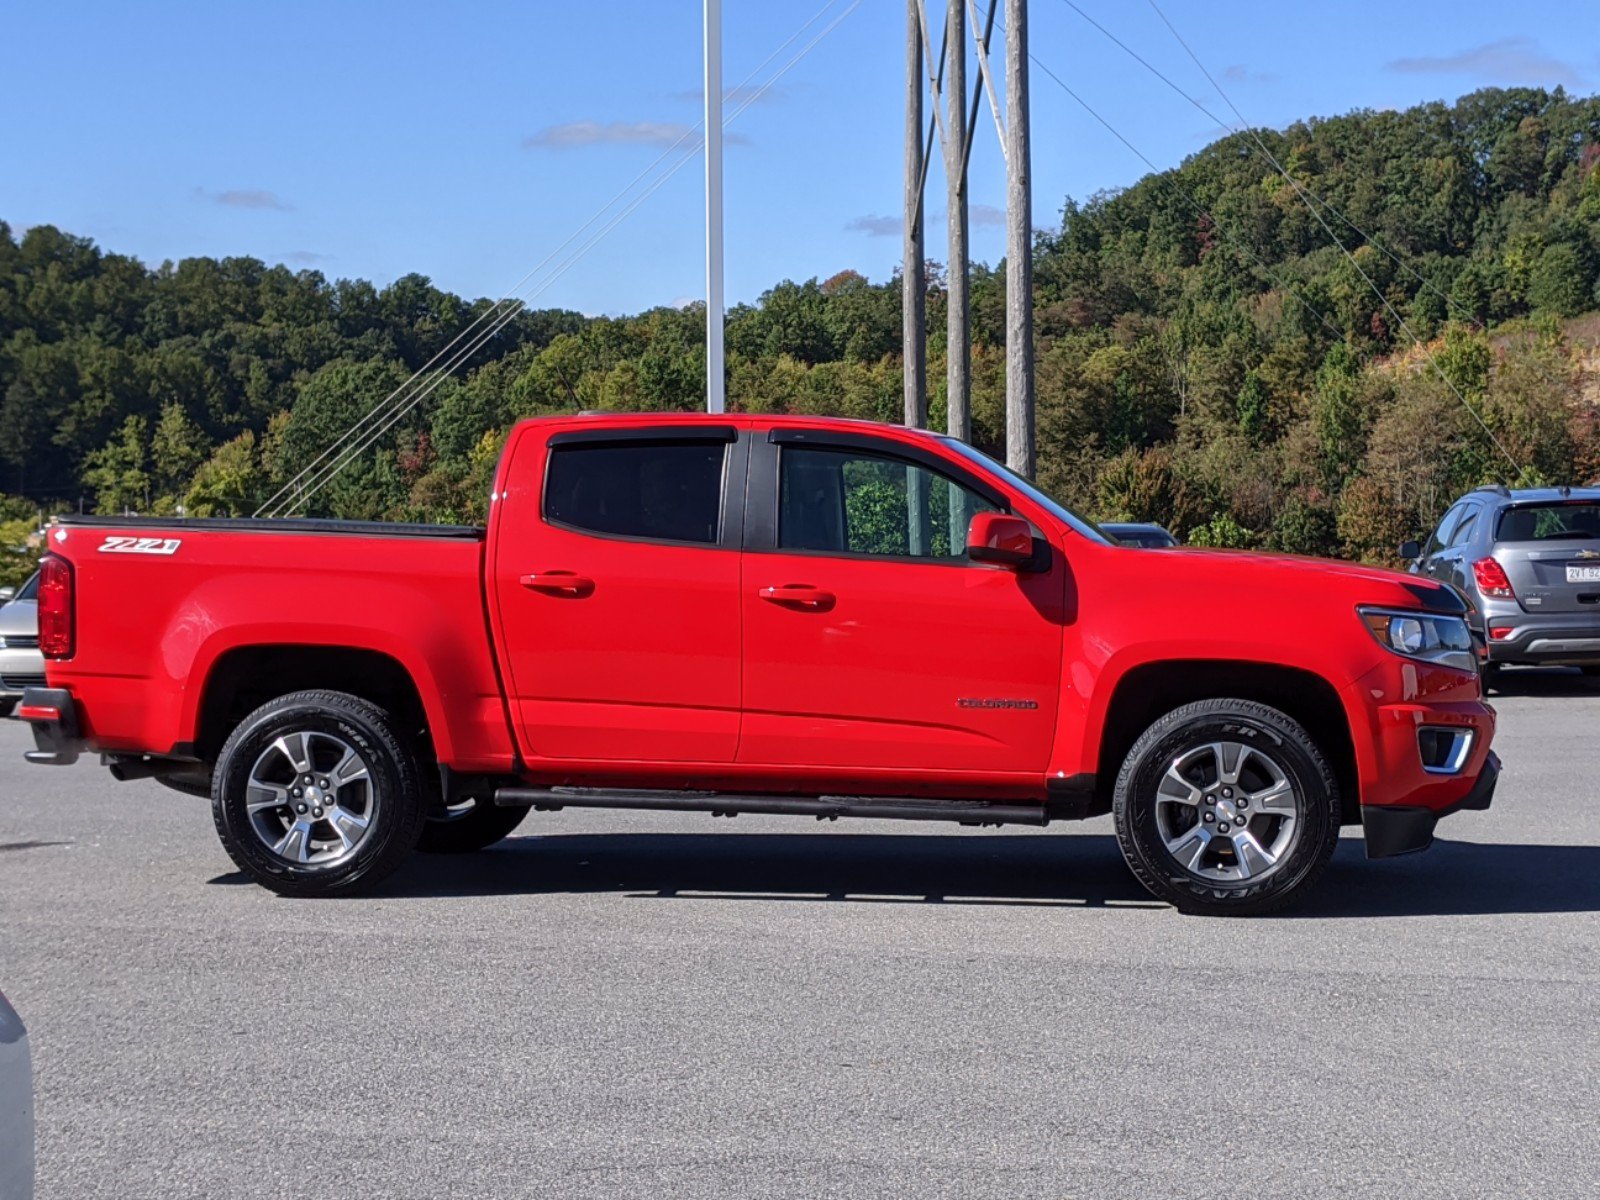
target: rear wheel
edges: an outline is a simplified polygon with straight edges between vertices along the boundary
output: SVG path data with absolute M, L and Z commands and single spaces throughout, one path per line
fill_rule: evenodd
M 423 791 L 414 755 L 385 710 L 355 696 L 331 691 L 306 691 L 283 696 L 255 710 L 233 731 L 222 749 L 213 777 L 213 816 L 223 847 L 240 869 L 267 888 L 285 895 L 322 896 L 352 893 L 370 886 L 393 871 L 417 843 L 426 814 Z
M 8 697 L 4 698 L 0 698 L 0 720 L 11 716 L 18 704 L 18 698 L 14 697 Z
M 1600 665 L 1587 665 L 1580 668 L 1582 672 L 1585 676 L 1592 677 L 1600 677 Z
M 455 854 L 475 852 L 498 842 L 513 832 L 530 810 L 528 806 L 498 806 L 490 800 L 471 798 L 462 804 L 445 810 L 441 813 L 429 813 L 416 849 L 424 853 Z
M 1160 718 L 1133 744 L 1117 778 L 1113 800 L 1117 836 L 1126 861 L 1138 879 L 1153 894 L 1187 912 L 1226 915 L 1256 915 L 1282 907 L 1301 895 L 1322 872 L 1339 839 L 1340 798 L 1335 777 L 1315 742 L 1301 725 L 1280 711 L 1250 700 L 1218 699 L 1188 704 Z

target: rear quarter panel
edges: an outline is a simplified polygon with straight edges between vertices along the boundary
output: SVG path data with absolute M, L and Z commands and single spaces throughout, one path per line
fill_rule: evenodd
M 75 574 L 77 648 L 73 659 L 47 665 L 51 686 L 68 687 L 79 699 L 84 731 L 95 748 L 163 754 L 181 750 L 194 741 L 206 681 L 220 657 L 236 648 L 279 645 L 352 647 L 385 653 L 405 667 L 418 688 L 439 758 L 460 770 L 509 770 L 512 753 L 501 695 L 490 654 L 480 583 L 482 543 L 468 539 L 154 528 L 148 530 L 64 525 L 51 533 L 50 549 L 71 561 Z M 102 553 L 107 538 L 145 534 L 180 541 L 171 554 Z

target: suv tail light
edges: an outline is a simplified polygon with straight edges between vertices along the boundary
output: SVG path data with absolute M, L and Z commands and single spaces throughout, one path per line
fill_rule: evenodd
M 1473 574 L 1480 591 L 1486 597 L 1515 599 L 1515 593 L 1502 565 L 1494 558 L 1485 558 L 1475 561 L 1472 565 Z
M 71 658 L 75 652 L 74 575 L 72 565 L 64 559 L 54 555 L 46 555 L 41 562 L 37 598 L 37 611 L 40 649 L 45 658 L 56 660 Z

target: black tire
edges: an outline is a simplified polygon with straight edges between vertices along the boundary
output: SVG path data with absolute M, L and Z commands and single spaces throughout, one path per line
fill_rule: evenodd
M 1279 909 L 1304 894 L 1325 868 L 1339 838 L 1341 807 L 1338 783 L 1319 747 L 1303 727 L 1287 715 L 1262 703 L 1238 699 L 1213 699 L 1187 704 L 1161 717 L 1140 736 L 1126 756 L 1115 783 L 1113 809 L 1119 845 L 1131 871 L 1152 894 L 1187 913 L 1214 915 L 1256 915 Z M 1261 754 L 1282 773 L 1299 798 L 1298 829 L 1273 866 L 1256 880 L 1205 878 L 1188 869 L 1170 852 L 1157 824 L 1157 788 L 1166 777 L 1168 768 L 1186 755 L 1217 742 L 1232 742 Z M 1280 818 L 1267 821 L 1268 827 L 1284 828 Z M 1227 830 L 1225 825 L 1207 827 L 1208 839 L 1214 829 Z M 1221 791 L 1208 785 L 1195 791 Z
M 0 698 L 0 719 L 9 718 L 13 713 L 19 702 L 19 699 L 15 697 L 8 697 L 4 698 Z
M 490 800 L 476 799 L 468 806 L 441 817 L 430 814 L 424 825 L 416 848 L 419 852 L 434 854 L 461 854 L 479 851 L 500 841 L 514 831 L 530 810 L 530 806 L 498 806 Z
M 398 732 L 392 718 L 375 704 L 345 693 L 317 690 L 284 695 L 256 709 L 235 728 L 222 748 L 213 777 L 212 802 L 214 821 L 225 851 L 240 869 L 261 885 L 283 895 L 313 897 L 356 894 L 388 876 L 417 844 L 426 815 L 425 793 L 410 741 Z M 318 744 L 341 743 L 356 752 L 364 769 L 358 782 L 347 785 L 362 791 L 369 826 L 346 856 L 336 861 L 298 863 L 272 850 L 258 833 L 247 808 L 251 775 L 280 738 L 302 735 Z M 263 817 L 291 823 L 296 819 L 286 804 L 283 809 Z M 328 766 L 312 767 L 315 773 L 332 774 Z M 313 845 L 308 832 L 300 845 Z
M 1499 663 L 1484 663 L 1480 672 L 1480 679 L 1482 690 L 1486 695 L 1493 689 L 1498 689 L 1502 683 L 1503 671 L 1503 665 Z
M 1583 675 L 1587 677 L 1600 677 L 1600 665 L 1585 665 L 1580 668 Z

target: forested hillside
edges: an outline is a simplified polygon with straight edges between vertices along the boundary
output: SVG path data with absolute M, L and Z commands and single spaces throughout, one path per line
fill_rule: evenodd
M 1600 316 L 1600 233 L 1600 100 L 1521 89 L 1481 91 L 1451 104 L 1312 120 L 1259 135 L 1299 186 L 1285 182 L 1248 135 L 1235 135 L 1124 191 L 1066 204 L 1059 233 L 1039 236 L 1036 254 L 1040 481 L 1068 501 L 1103 518 L 1155 519 L 1202 541 L 1378 558 L 1429 522 L 1459 489 L 1487 480 L 1581 482 L 1600 474 Z M 17 236 L 0 222 L 0 477 L 11 543 L 36 507 L 201 514 L 245 513 L 429 358 L 484 309 L 409 275 L 384 288 L 245 259 L 191 259 L 154 269 L 44 225 Z M 313 511 L 351 517 L 481 519 L 491 465 L 506 427 L 521 416 L 580 408 L 694 409 L 703 398 L 702 312 L 659 309 L 619 320 L 551 310 L 525 313 L 319 497 Z M 729 402 L 737 408 L 900 418 L 899 279 L 876 285 L 847 270 L 823 281 L 785 282 L 728 316 Z M 1004 271 L 973 272 L 976 441 L 992 450 L 1002 444 Z M 930 380 L 943 384 L 944 280 L 929 276 Z M 1466 403 L 1441 381 L 1401 323 L 1427 343 Z M 1496 449 L 1479 420 L 1496 433 L 1516 467 Z

